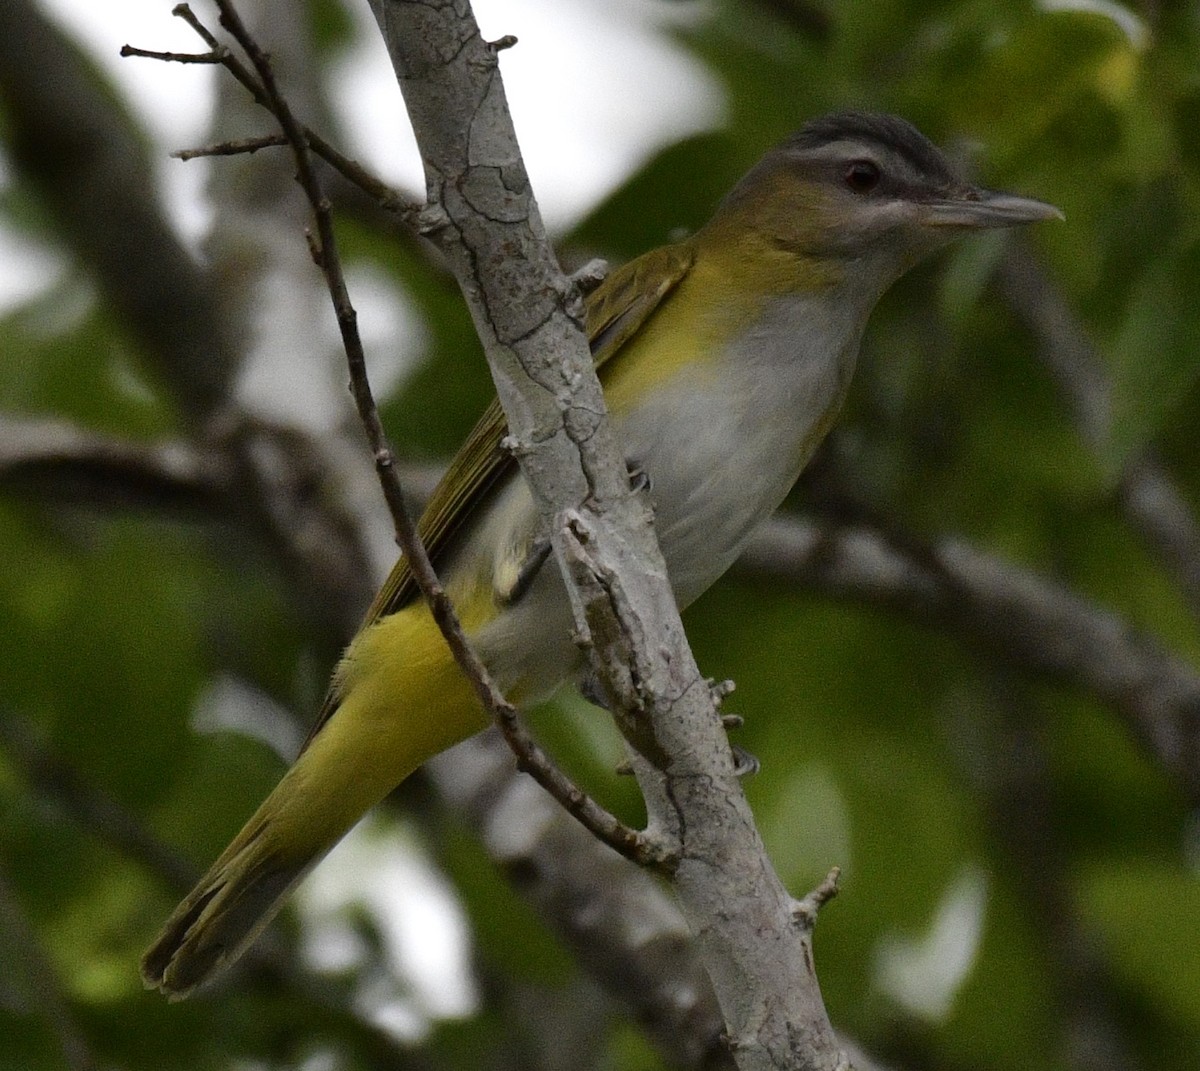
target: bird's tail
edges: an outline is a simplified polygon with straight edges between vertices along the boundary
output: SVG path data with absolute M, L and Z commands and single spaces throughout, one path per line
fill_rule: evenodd
M 482 710 L 423 605 L 416 605 L 369 626 L 352 644 L 338 674 L 339 707 L 265 801 L 173 914 L 141 961 L 143 981 L 174 999 L 181 999 L 239 957 L 276 914 L 286 896 L 365 813 L 428 758 L 481 729 L 486 724 Z

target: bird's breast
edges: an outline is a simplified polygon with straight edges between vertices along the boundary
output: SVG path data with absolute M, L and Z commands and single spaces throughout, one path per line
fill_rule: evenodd
M 612 360 L 627 363 L 624 370 L 606 368 L 606 391 L 617 436 L 628 461 L 648 475 L 657 533 L 677 600 L 682 607 L 695 600 L 734 562 L 754 528 L 780 504 L 833 420 L 844 396 L 856 354 L 860 328 L 809 300 L 783 297 L 772 302 L 731 340 L 692 354 L 668 349 L 670 370 L 639 363 L 661 358 L 663 346 L 686 346 L 682 333 L 665 342 L 660 334 L 653 352 L 624 351 Z M 490 586 L 505 608 L 476 635 L 476 642 L 502 686 L 525 698 L 552 689 L 579 657 L 569 641 L 570 613 L 557 568 L 542 568 L 527 591 L 510 604 L 501 596 L 526 563 L 538 524 L 531 494 L 523 480 L 517 476 L 497 493 L 451 568 L 464 587 Z M 611 390 L 614 371 L 620 372 L 617 391 Z M 633 390 L 642 377 L 650 390 Z
M 649 475 L 657 532 L 677 598 L 682 606 L 694 600 L 734 562 L 754 528 L 779 506 L 827 430 L 845 397 L 861 332 L 855 323 L 815 299 L 791 295 L 772 300 L 746 327 L 713 351 L 676 364 L 674 374 L 638 403 L 613 411 L 617 432 L 629 459 Z

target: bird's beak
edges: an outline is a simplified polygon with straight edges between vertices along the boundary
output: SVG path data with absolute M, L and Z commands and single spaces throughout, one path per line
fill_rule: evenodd
M 962 194 L 945 199 L 925 202 L 921 222 L 929 227 L 954 227 L 976 229 L 1007 227 L 1055 219 L 1062 220 L 1066 218 L 1058 208 L 1045 202 L 991 190 L 969 187 Z

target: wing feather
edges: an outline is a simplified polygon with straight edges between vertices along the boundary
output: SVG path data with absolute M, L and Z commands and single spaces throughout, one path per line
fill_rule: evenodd
M 614 271 L 586 300 L 585 326 L 598 372 L 609 362 L 641 327 L 690 269 L 695 255 L 689 242 L 655 249 Z M 508 427 L 498 401 L 492 401 L 451 463 L 431 497 L 417 527 L 435 567 L 456 535 L 463 530 L 492 492 L 515 468 L 515 460 L 500 446 Z M 362 628 L 409 605 L 419 594 L 406 558 L 400 557 L 366 613 Z M 305 748 L 337 709 L 340 699 L 331 685 L 305 743 Z

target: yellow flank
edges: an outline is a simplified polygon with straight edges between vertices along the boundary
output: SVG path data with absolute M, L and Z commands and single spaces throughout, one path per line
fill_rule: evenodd
M 481 730 L 487 722 L 482 707 L 458 667 L 423 601 L 368 626 L 354 641 L 337 673 L 344 698 L 339 708 L 173 916 L 142 961 L 145 982 L 177 998 L 183 996 L 248 944 L 271 919 L 288 890 L 374 805 L 432 755 Z M 475 599 L 475 625 L 494 614 L 489 599 Z
M 335 821 L 351 823 L 428 758 L 487 726 L 487 717 L 426 607 L 422 601 L 372 624 L 355 639 L 338 670 L 337 687 L 343 698 L 337 713 L 313 740 L 301 761 L 311 767 L 329 771 L 329 798 L 316 805 L 343 812 Z M 468 629 L 485 615 L 465 613 Z M 354 788 L 347 792 L 345 771 L 353 771 Z

